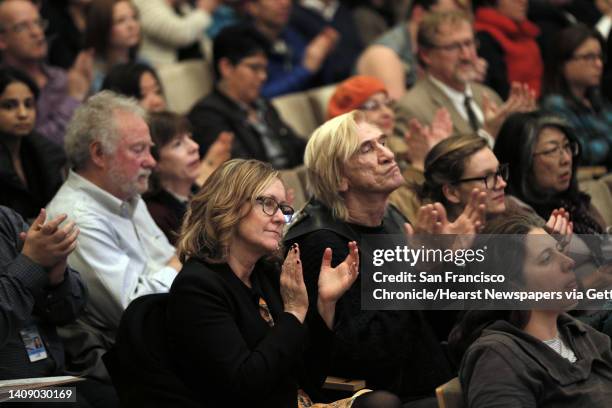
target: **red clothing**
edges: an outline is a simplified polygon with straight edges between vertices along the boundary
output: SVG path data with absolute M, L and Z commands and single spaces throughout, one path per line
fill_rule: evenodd
M 503 50 L 509 83 L 515 82 L 526 83 L 536 92 L 536 97 L 540 96 L 543 67 L 541 52 L 535 39 L 539 34 L 539 28 L 534 24 L 526 20 L 518 23 L 503 15 L 493 8 L 483 7 L 476 11 L 474 27 L 477 32 L 483 31 L 489 34 L 499 43 Z

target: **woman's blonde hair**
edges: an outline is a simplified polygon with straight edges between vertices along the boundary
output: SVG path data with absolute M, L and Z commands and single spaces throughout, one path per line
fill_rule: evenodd
M 326 122 L 314 131 L 306 147 L 304 159 L 308 177 L 308 188 L 312 191 L 315 198 L 331 209 L 334 217 L 346 221 L 348 217 L 348 212 L 343 198 L 339 191 L 344 174 L 344 165 L 359 148 L 358 124 L 365 122 L 365 113 L 355 110 L 336 117 Z
M 278 178 L 279 173 L 269 164 L 255 160 L 234 159 L 226 162 L 211 174 L 199 191 L 191 200 L 183 221 L 181 230 L 177 245 L 178 258 L 183 262 L 192 257 L 203 259 L 208 262 L 220 263 L 225 261 L 228 254 L 229 246 L 241 219 L 246 216 L 254 204 L 256 199 Z

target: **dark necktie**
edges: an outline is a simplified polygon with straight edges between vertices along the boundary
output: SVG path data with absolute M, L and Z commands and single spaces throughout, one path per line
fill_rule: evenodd
M 472 98 L 470 96 L 466 95 L 465 94 L 464 104 L 468 117 L 469 122 L 471 127 L 474 132 L 477 132 L 480 126 L 479 127 L 479 122 L 475 113 L 473 109 L 472 110 L 471 102 Z

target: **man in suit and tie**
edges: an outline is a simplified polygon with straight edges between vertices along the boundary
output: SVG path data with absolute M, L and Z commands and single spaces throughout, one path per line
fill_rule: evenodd
M 503 121 L 511 112 L 534 109 L 535 105 L 534 95 L 523 84 L 513 84 L 511 94 L 504 104 L 494 90 L 474 81 L 479 76 L 475 65 L 478 58 L 476 41 L 472 25 L 468 16 L 458 11 L 431 13 L 424 18 L 419 28 L 417 37 L 419 52 L 419 59 L 425 68 L 426 76 L 417 81 L 414 87 L 400 99 L 398 106 L 398 123 L 405 123 L 414 117 L 423 123 L 431 123 L 435 113 L 439 108 L 444 107 L 449 111 L 453 125 L 453 134 L 477 134 L 487 139 L 491 145 Z

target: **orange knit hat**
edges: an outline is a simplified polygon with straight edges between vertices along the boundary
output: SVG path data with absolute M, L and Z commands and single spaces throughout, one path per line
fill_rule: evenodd
M 351 111 L 358 108 L 373 95 L 379 92 L 387 92 L 386 88 L 383 82 L 376 78 L 370 76 L 358 75 L 350 78 L 339 84 L 331 98 L 328 105 L 327 116 L 330 119 L 337 116 Z

